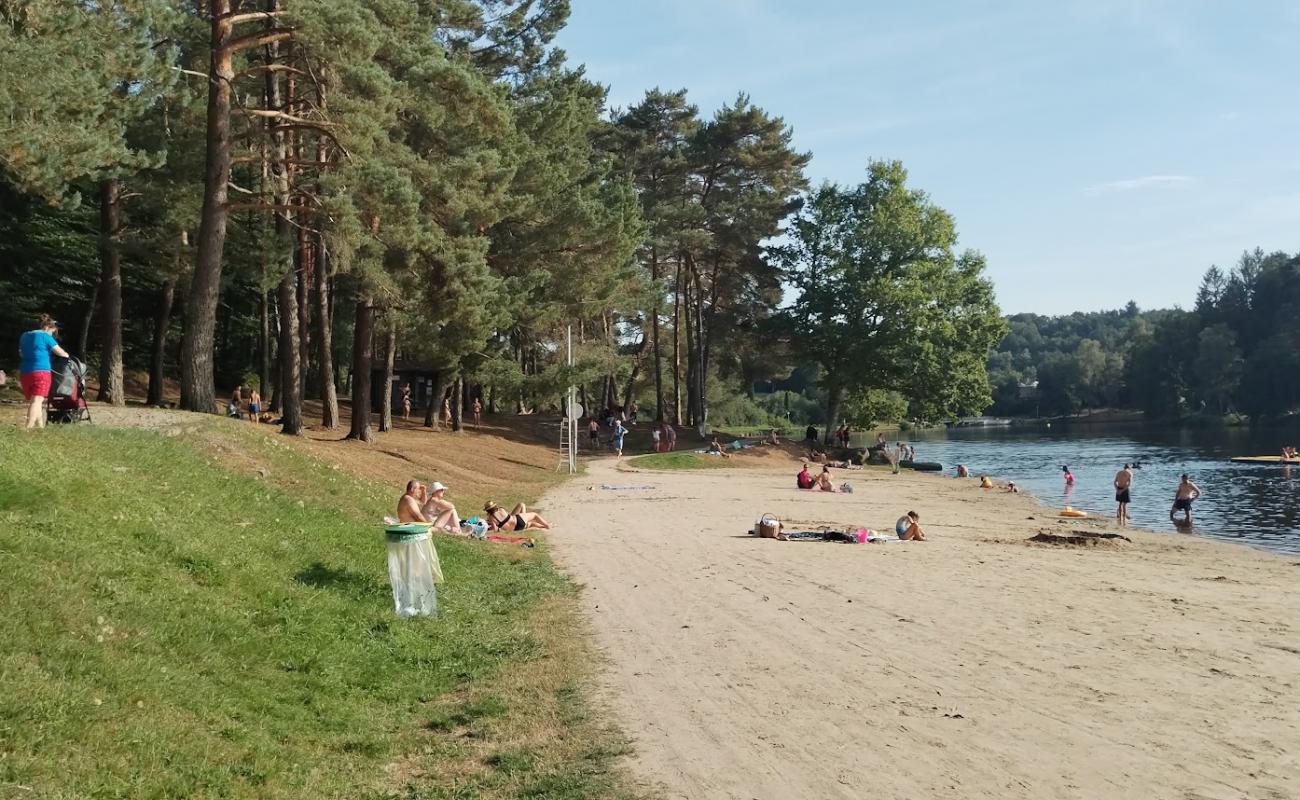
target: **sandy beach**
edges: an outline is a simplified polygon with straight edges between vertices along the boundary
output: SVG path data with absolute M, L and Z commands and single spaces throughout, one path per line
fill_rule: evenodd
M 581 603 L 604 656 L 603 694 L 634 744 L 631 767 L 642 782 L 674 798 L 1166 798 L 1216 800 L 1300 797 L 1300 596 L 1300 561 L 1188 536 L 1129 532 L 1133 540 L 1074 547 L 1027 542 L 1037 533 L 1101 530 L 1078 522 L 1064 524 L 1029 497 L 979 491 L 974 482 L 914 473 L 840 472 L 856 491 L 835 495 L 800 492 L 793 487 L 797 461 L 778 466 L 687 472 L 630 472 L 606 460 L 544 499 L 558 561 L 584 588 Z M 792 522 L 863 525 L 886 531 L 908 509 L 918 510 L 932 542 L 861 545 L 761 540 L 745 533 L 765 511 Z M 601 485 L 651 487 L 609 490 Z

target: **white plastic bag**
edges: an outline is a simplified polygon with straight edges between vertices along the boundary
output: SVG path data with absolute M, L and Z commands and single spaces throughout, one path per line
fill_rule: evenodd
M 407 526 L 395 526 L 386 530 L 388 570 L 393 596 L 395 613 L 400 617 L 426 616 L 437 617 L 437 594 L 436 585 L 444 580 L 437 554 L 428 529 L 413 531 Z

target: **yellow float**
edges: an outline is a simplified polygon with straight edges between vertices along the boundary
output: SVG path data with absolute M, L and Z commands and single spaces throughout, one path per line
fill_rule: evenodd
M 1067 506 L 1059 512 L 1059 516 L 1063 517 L 1078 518 L 1084 518 L 1088 516 L 1086 511 L 1073 509 L 1072 507 Z

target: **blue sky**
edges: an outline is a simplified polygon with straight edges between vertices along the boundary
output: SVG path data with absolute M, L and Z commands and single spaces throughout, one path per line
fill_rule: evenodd
M 705 115 L 742 92 L 792 125 L 798 147 L 812 152 L 811 178 L 856 183 L 870 157 L 902 159 L 914 183 L 956 216 L 963 246 L 984 251 L 1004 311 L 1051 313 L 1118 307 L 1132 299 L 1144 308 L 1190 305 L 1200 276 L 1211 263 L 1229 267 L 1246 248 L 1300 251 L 1300 3 L 1289 0 L 1254 0 L 1244 3 L 1191 0 L 1042 0 L 895 2 L 736 0 L 573 0 L 571 21 L 557 43 L 597 81 L 610 86 L 613 106 L 630 106 L 649 88 L 686 89 Z

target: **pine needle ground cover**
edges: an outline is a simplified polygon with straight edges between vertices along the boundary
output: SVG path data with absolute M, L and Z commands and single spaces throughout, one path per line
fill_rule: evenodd
M 585 701 L 589 661 L 576 617 L 573 589 L 544 554 L 451 539 L 437 541 L 447 581 L 440 589 L 440 619 L 401 621 L 392 615 L 379 519 L 395 502 L 388 488 L 363 481 L 260 433 L 206 421 L 178 435 L 80 425 L 33 434 L 5 427 L 0 435 L 0 796 L 161 798 L 196 797 L 319 798 L 625 797 L 615 763 L 625 746 Z M 230 456 L 256 443 L 271 475 L 232 469 Z M 293 486 L 276 484 L 274 475 L 293 475 Z

